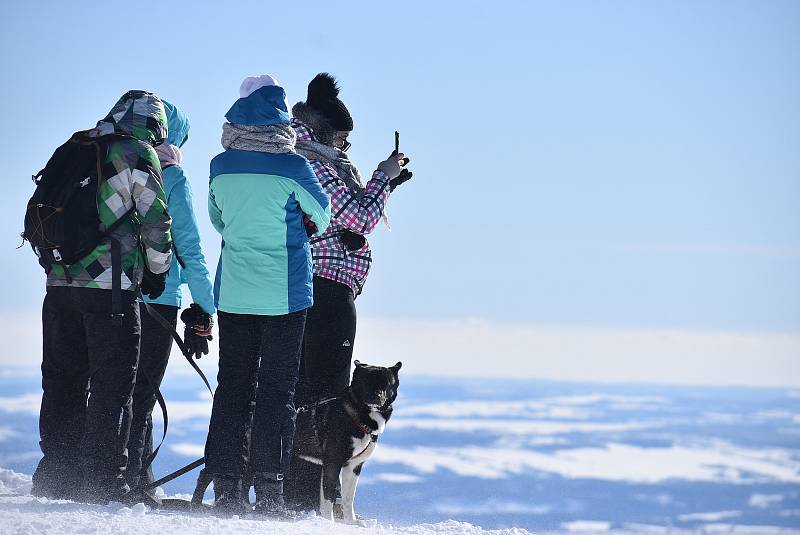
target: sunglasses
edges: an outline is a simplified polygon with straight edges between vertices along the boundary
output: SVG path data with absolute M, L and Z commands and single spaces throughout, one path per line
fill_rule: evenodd
M 337 136 L 335 139 L 335 142 L 337 146 L 341 151 L 346 152 L 352 146 L 350 142 L 348 141 L 346 137 L 341 137 Z

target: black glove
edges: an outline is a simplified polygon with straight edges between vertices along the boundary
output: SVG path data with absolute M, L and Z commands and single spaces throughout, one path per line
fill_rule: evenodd
M 158 298 L 163 292 L 165 288 L 165 284 L 168 271 L 158 274 L 154 274 L 146 267 L 145 267 L 142 280 L 140 287 L 142 293 L 152 299 Z
M 396 178 L 389 181 L 390 191 L 394 191 L 396 187 L 411 179 L 414 174 L 408 170 L 404 168 Z
M 184 336 L 184 343 L 186 347 L 187 356 L 193 356 L 198 359 L 209 353 L 208 342 L 214 338 L 211 335 L 207 336 L 200 335 L 194 327 L 200 327 L 204 330 L 209 330 L 213 324 L 213 317 L 207 313 L 198 305 L 194 303 L 181 313 L 181 320 L 185 323 Z
M 363 248 L 366 243 L 366 239 L 363 235 L 353 232 L 349 230 L 343 230 L 340 234 L 340 238 L 347 250 L 351 252 L 356 251 Z

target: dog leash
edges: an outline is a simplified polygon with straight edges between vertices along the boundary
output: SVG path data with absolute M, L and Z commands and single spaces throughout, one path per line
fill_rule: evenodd
M 297 414 L 310 411 L 318 407 L 340 399 L 341 396 L 332 397 L 328 398 L 309 404 L 299 407 L 295 410 Z
M 358 414 L 348 401 L 346 399 L 344 404 L 343 402 L 343 407 L 345 411 L 351 419 L 358 429 L 366 435 L 370 436 L 371 442 L 377 442 L 379 436 L 376 430 L 372 430 L 367 428 L 361 421 Z
M 166 330 L 168 331 L 175 342 L 178 346 L 182 354 L 195 371 L 201 378 L 210 394 L 213 396 L 213 391 L 206 376 L 195 362 L 188 350 L 183 340 L 172 325 L 145 300 L 141 290 L 139 290 L 139 297 L 141 302 L 150 316 Z
M 195 362 L 181 337 L 168 321 L 145 300 L 140 288 L 138 291 L 140 300 L 148 314 L 163 328 L 168 331 L 183 355 L 204 383 L 213 398 L 213 391 L 206 376 Z M 141 487 L 137 490 L 141 492 L 155 488 L 203 465 L 205 461 L 203 457 L 159 479 Z M 166 437 L 168 420 L 166 405 L 160 391 L 156 389 L 156 396 L 162 411 L 164 426 L 162 439 L 160 445 L 143 461 L 142 471 L 151 466 Z
M 203 456 L 189 464 L 157 480 L 142 486 L 139 490 L 142 491 L 150 490 L 175 479 L 180 476 L 185 474 L 201 466 L 205 463 L 205 458 Z

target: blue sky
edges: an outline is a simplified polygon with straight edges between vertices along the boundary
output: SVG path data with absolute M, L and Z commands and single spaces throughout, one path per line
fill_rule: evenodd
M 404 322 L 410 337 L 416 325 L 475 320 L 503 328 L 513 326 L 648 331 L 666 330 L 789 337 L 785 358 L 800 356 L 800 56 L 800 4 L 792 1 L 583 2 L 343 2 L 272 5 L 266 2 L 173 2 L 145 7 L 120 2 L 6 3 L 0 7 L 0 32 L 4 128 L 0 132 L 6 189 L 1 212 L 4 272 L 0 318 L 36 316 L 44 281 L 30 251 L 16 251 L 25 201 L 32 189 L 28 178 L 73 131 L 92 126 L 127 88 L 151 89 L 185 109 L 193 126 L 184 155 L 211 264 L 215 263 L 219 241 L 204 210 L 209 160 L 218 152 L 222 121 L 244 76 L 268 72 L 284 83 L 291 103 L 304 99 L 307 82 L 320 70 L 335 73 L 355 122 L 351 155 L 366 175 L 390 152 L 397 128 L 416 177 L 393 195 L 389 207 L 392 232 L 380 227 L 371 238 L 376 263 L 358 307 L 361 319 Z

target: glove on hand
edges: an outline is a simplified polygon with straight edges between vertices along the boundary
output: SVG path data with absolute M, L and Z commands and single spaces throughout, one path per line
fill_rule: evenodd
M 351 252 L 356 251 L 364 247 L 366 243 L 366 239 L 363 235 L 347 230 L 342 230 L 340 236 L 340 238 L 347 250 Z
M 198 305 L 194 303 L 188 308 L 181 313 L 181 320 L 185 323 L 184 336 L 184 341 L 186 348 L 187 354 L 197 359 L 209 353 L 208 342 L 214 339 L 210 334 L 206 336 L 197 331 L 203 331 L 210 332 L 213 322 L 213 317 L 207 313 Z
M 152 299 L 158 298 L 163 293 L 168 272 L 157 274 L 152 273 L 146 266 L 143 273 L 143 278 L 140 287 L 142 293 Z
M 397 177 L 389 181 L 390 191 L 394 191 L 396 187 L 411 179 L 413 175 L 413 173 L 407 169 L 402 169 L 401 173 Z
M 383 172 L 391 179 L 397 178 L 401 173 L 403 166 L 407 165 L 410 159 L 406 158 L 404 154 L 393 151 L 389 158 L 385 160 L 378 165 L 378 170 Z

